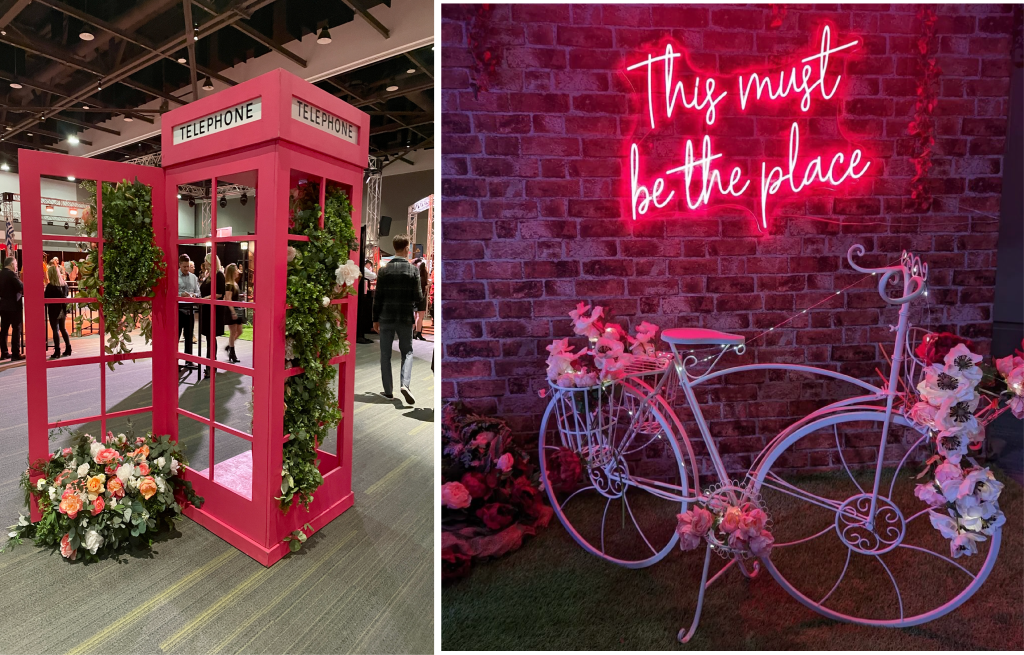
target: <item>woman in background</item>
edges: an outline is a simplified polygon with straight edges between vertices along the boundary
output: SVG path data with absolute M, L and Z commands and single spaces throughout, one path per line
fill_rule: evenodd
M 201 303 L 199 320 L 200 332 L 200 339 L 206 339 L 207 347 L 206 357 L 210 359 L 216 359 L 217 351 L 216 337 L 224 334 L 224 316 L 223 307 L 215 306 L 213 335 L 211 337 L 210 305 Z M 219 300 L 223 299 L 225 288 L 225 278 L 223 273 L 219 271 L 219 258 L 214 257 L 212 266 L 210 253 L 204 265 L 204 270 L 212 271 L 216 270 L 216 276 L 207 275 L 206 279 L 200 284 L 200 294 L 202 298 Z M 206 366 L 204 378 L 209 378 L 211 373 L 210 367 Z M 200 341 L 199 356 L 202 356 L 202 341 Z M 216 287 L 211 283 L 215 280 Z
M 68 357 L 72 353 L 68 334 L 65 327 L 66 313 L 66 303 L 61 303 L 46 304 L 48 318 L 55 350 L 50 359 L 57 359 L 62 356 L 58 337 L 58 333 L 62 336 L 65 344 L 64 357 Z M 44 292 L 44 298 L 67 298 L 67 287 L 61 280 L 56 265 L 50 265 L 47 269 L 47 285 Z
M 427 308 L 429 279 L 429 274 L 425 262 L 421 257 L 414 261 L 419 273 L 419 278 L 422 294 L 422 300 L 416 308 L 416 318 L 413 338 L 426 341 L 422 333 L 424 320 Z
M 246 320 L 244 308 L 227 307 L 227 314 L 224 321 L 228 328 L 228 337 L 229 341 L 226 349 L 229 363 L 239 363 L 235 350 L 235 342 L 241 335 Z M 241 300 L 239 288 L 237 284 L 238 273 L 236 264 L 229 264 L 224 270 L 225 286 L 224 300 L 237 302 Z

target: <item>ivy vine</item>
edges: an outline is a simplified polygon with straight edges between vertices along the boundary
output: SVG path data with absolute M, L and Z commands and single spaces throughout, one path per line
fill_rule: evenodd
M 304 373 L 287 378 L 285 385 L 284 433 L 290 435 L 284 446 L 280 504 L 287 511 L 296 500 L 307 508 L 323 479 L 319 471 L 316 450 L 323 442 L 329 430 L 342 419 L 333 382 L 337 372 L 330 359 L 349 352 L 345 314 L 331 300 L 355 293 L 355 286 L 337 285 L 336 270 L 345 263 L 354 244 L 358 248 L 351 219 L 351 206 L 347 194 L 341 187 L 329 184 L 325 193 L 324 229 L 319 228 L 320 207 L 317 201 L 318 187 L 307 183 L 299 186 L 291 201 L 291 232 L 309 237 L 309 242 L 295 242 L 288 255 L 287 302 L 290 306 L 285 323 L 286 356 L 291 366 L 302 367 Z
M 104 280 L 99 280 L 99 251 L 96 243 L 89 243 L 78 284 L 83 296 L 97 298 L 99 302 L 90 304 L 91 309 L 102 309 L 106 338 L 105 349 L 107 354 L 126 354 L 131 352 L 131 331 L 139 327 L 147 345 L 152 339 L 151 301 L 136 301 L 136 297 L 152 297 L 155 288 L 166 274 L 163 250 L 155 244 L 152 218 L 151 189 L 137 180 L 133 182 L 104 183 L 102 191 L 103 221 L 103 260 Z M 90 207 L 83 215 L 81 233 L 88 238 L 99 234 L 96 213 L 96 182 L 84 181 L 80 185 L 90 193 Z M 107 363 L 111 370 L 123 361 L 112 361 Z

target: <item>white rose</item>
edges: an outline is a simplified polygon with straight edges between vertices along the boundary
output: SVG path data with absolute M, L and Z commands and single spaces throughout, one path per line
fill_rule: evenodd
M 330 298 L 326 296 L 324 296 L 321 301 L 323 307 L 328 307 L 330 304 Z
M 102 443 L 93 441 L 90 446 L 90 456 L 94 459 L 98 454 L 104 447 Z
M 48 494 L 51 501 L 53 501 L 57 499 L 57 491 L 55 487 L 50 487 L 48 491 Z
M 131 462 L 126 462 L 116 469 L 116 476 L 121 480 L 122 484 L 126 484 L 129 479 L 134 473 L 134 466 Z
M 166 485 L 163 477 L 159 476 L 153 476 L 159 492 L 162 493 L 166 490 Z
M 46 478 L 40 478 L 37 482 L 36 487 L 38 491 L 42 491 L 46 485 L 47 481 L 46 482 Z
M 88 473 L 90 466 L 87 462 L 77 468 L 77 476 L 80 478 L 85 477 Z
M 336 270 L 336 281 L 339 286 L 353 286 L 361 274 L 357 264 L 350 259 Z
M 163 468 L 166 462 L 165 458 L 163 457 L 159 457 L 155 462 L 156 465 L 161 469 Z
M 172 474 L 177 474 L 179 465 L 179 463 L 176 459 L 172 458 L 170 468 Z
M 117 498 L 112 496 L 110 500 L 107 504 L 108 507 L 112 508 L 117 506 Z
M 85 549 L 89 550 L 94 555 L 100 547 L 104 544 L 104 538 L 97 530 L 88 530 L 86 533 L 83 545 Z

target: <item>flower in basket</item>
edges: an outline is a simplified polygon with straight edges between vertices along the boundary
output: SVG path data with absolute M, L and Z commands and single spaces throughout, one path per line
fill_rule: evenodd
M 591 310 L 591 306 L 581 302 L 577 305 L 577 309 L 569 312 L 569 316 L 573 319 L 575 334 L 586 337 L 592 340 L 597 338 L 603 333 L 603 326 L 599 320 L 603 315 L 604 308 L 600 306 L 594 306 L 592 312 L 587 316 L 587 312 Z
M 643 321 L 636 329 L 636 337 L 627 337 L 630 344 L 630 350 L 632 354 L 649 356 L 653 355 L 655 348 L 653 341 L 659 329 L 656 325 Z
M 442 504 L 451 509 L 463 509 L 469 507 L 472 501 L 472 497 L 464 485 L 458 482 L 450 482 L 442 485 Z
M 711 528 L 713 523 L 713 516 L 709 511 L 701 507 L 697 507 L 677 516 L 677 524 L 676 531 L 679 536 L 679 542 L 681 550 L 692 550 L 697 547 Z
M 549 380 L 554 381 L 558 380 L 561 376 L 573 373 L 573 364 L 579 356 L 579 353 L 574 353 L 568 343 L 568 338 L 553 341 L 546 349 L 550 354 L 547 360 L 547 376 Z
M 947 332 L 926 334 L 914 352 L 928 367 L 943 360 L 952 348 L 958 345 L 962 345 L 969 349 L 973 347 L 973 343 L 968 339 L 962 338 Z
M 149 548 L 156 533 L 170 529 L 181 513 L 181 504 L 186 501 L 201 507 L 203 500 L 194 494 L 191 484 L 178 478 L 172 470 L 152 471 L 140 478 L 138 469 L 150 467 L 145 458 L 151 455 L 170 461 L 185 460 L 169 436 L 146 436 L 141 445 L 121 435 L 109 435 L 105 444 L 88 435 L 74 438 L 74 444 L 32 464 L 22 476 L 21 485 L 34 499 L 43 518 L 37 523 L 21 520 L 11 533 L 6 548 L 22 543 L 23 538 L 32 538 L 38 546 L 58 547 L 64 559 L 94 561 L 103 556 L 138 548 Z M 125 461 L 112 470 L 108 468 L 119 461 Z M 137 468 L 133 460 L 141 460 Z

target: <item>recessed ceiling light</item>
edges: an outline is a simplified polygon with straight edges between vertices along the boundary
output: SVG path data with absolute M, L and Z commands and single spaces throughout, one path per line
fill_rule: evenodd
M 80 142 L 78 137 L 74 135 L 70 135 L 68 139 L 69 144 L 74 145 L 78 145 Z
M 16 82 L 10 82 L 10 87 L 14 89 L 19 89 L 23 88 L 21 84 Z
M 183 57 L 179 57 L 176 61 L 180 64 L 185 64 L 187 63 L 187 59 Z
M 416 70 L 415 68 L 411 68 L 406 71 L 408 75 L 409 74 L 412 74 L 416 72 Z
M 74 181 L 76 180 L 75 176 L 67 176 L 68 181 Z
M 133 122 L 133 118 L 130 116 L 125 115 L 123 119 L 126 122 Z
M 329 44 L 332 40 L 328 30 L 325 25 L 318 34 L 317 43 L 323 45 Z
M 79 34 L 80 38 L 84 41 L 90 41 L 94 40 L 95 36 L 94 34 L 90 32 L 87 28 L 83 28 L 83 31 Z
M 391 92 L 396 91 L 400 88 L 397 86 L 394 85 L 386 87 L 386 91 Z
M 89 106 L 87 105 L 83 105 L 82 109 L 88 110 L 89 108 Z

